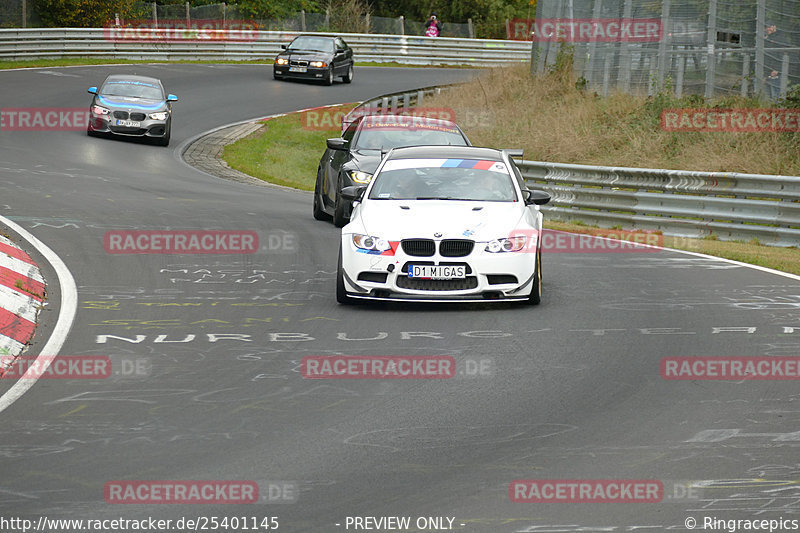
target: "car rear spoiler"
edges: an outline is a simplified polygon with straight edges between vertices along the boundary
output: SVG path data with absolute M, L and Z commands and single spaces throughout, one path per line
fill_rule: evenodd
M 523 158 L 523 149 L 502 149 L 501 151 L 505 154 L 510 158 L 514 158 L 522 160 Z

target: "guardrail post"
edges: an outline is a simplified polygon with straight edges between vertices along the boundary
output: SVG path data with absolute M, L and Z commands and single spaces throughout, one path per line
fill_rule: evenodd
M 677 76 L 675 88 L 675 95 L 678 99 L 682 97 L 686 59 L 685 55 L 681 55 L 678 59 L 677 72 Z
M 305 11 L 301 9 L 300 16 L 301 26 L 301 30 L 302 32 L 306 32 L 306 24 Z
M 403 94 L 403 109 L 407 111 L 410 107 L 410 94 L 406 92 L 406 93 Z
M 784 52 L 782 59 L 782 64 L 780 78 L 780 89 L 779 98 L 785 98 L 787 93 L 788 88 L 789 68 L 789 54 Z
M 473 22 L 471 18 L 468 18 L 467 22 L 468 28 L 468 34 L 470 39 L 474 39 L 474 31 Z
M 422 106 L 424 99 L 424 91 L 420 90 L 417 91 L 417 95 L 416 106 L 418 107 Z
M 758 0 L 757 5 L 756 27 L 755 58 L 754 89 L 756 95 L 763 95 L 765 91 L 765 64 L 764 59 L 765 53 L 764 48 L 765 44 L 766 32 L 765 20 L 766 16 L 765 0 Z
M 404 16 L 402 15 L 401 14 L 398 18 L 400 29 L 400 35 L 405 35 L 404 26 Z
M 390 111 L 391 109 L 391 114 L 396 114 L 397 110 L 398 104 L 399 99 L 397 95 L 395 95 L 391 97 L 391 106 Z
M 383 97 L 381 100 L 379 110 L 380 108 L 381 113 L 386 114 L 388 109 L 389 101 L 388 97 Z
M 716 37 L 716 26 L 717 0 L 710 0 L 709 5 L 707 40 L 707 59 L 705 97 L 710 99 L 713 95 L 714 89 L 716 59 L 715 49 Z
M 742 97 L 746 97 L 748 93 L 748 78 L 750 66 L 750 54 L 744 54 L 743 57 L 742 78 L 742 82 L 741 89 L 740 93 Z
M 611 63 L 612 55 L 608 52 L 605 57 L 604 65 L 603 80 L 603 84 L 602 93 L 604 97 L 607 97 L 609 93 L 610 78 L 611 72 Z

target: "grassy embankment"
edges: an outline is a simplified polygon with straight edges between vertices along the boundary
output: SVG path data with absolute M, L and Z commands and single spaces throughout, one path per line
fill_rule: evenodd
M 605 98 L 581 89 L 577 80 L 559 72 L 541 78 L 530 78 L 526 66 L 492 69 L 460 90 L 426 101 L 426 106 L 450 108 L 475 145 L 524 148 L 526 159 L 602 165 L 795 175 L 800 175 L 800 135 L 789 133 L 685 133 L 663 131 L 660 126 L 661 110 L 669 108 L 698 107 L 768 107 L 763 101 L 733 97 L 707 102 L 694 96 L 677 99 L 661 93 L 649 98 L 618 94 Z M 262 129 L 226 148 L 224 158 L 235 168 L 265 180 L 312 191 L 318 162 L 327 137 L 339 136 L 335 126 L 327 131 L 312 131 L 302 126 L 309 121 L 301 113 L 269 120 Z M 800 274 L 800 249 L 761 246 L 758 242 L 730 242 L 713 239 L 689 239 L 664 237 L 664 246 L 704 253 Z M 596 229 L 583 224 L 548 221 L 547 226 L 554 229 L 584 233 L 597 233 Z

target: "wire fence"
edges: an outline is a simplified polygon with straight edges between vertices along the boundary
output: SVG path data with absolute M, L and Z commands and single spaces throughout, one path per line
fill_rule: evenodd
M 352 33 L 369 33 L 424 36 L 426 28 L 424 21 L 407 20 L 403 16 L 393 17 L 362 16 L 343 20 L 339 17 L 332 17 L 330 12 L 316 13 L 302 11 L 281 19 L 254 19 L 241 12 L 237 6 L 223 3 L 193 6 L 188 3 L 182 4 L 159 5 L 154 2 L 135 2 L 127 13 L 120 13 L 112 20 L 107 21 L 105 25 L 146 24 L 166 24 L 185 23 L 189 26 L 207 21 L 235 25 L 245 22 L 265 31 L 314 32 L 328 31 Z M 42 23 L 33 0 L 0 0 L 0 28 L 42 27 Z M 470 18 L 467 23 L 443 22 L 441 37 L 474 38 L 474 29 Z
M 559 50 L 566 44 L 572 46 L 575 73 L 584 78 L 590 87 L 606 96 L 611 90 L 650 94 L 662 90 L 674 91 L 675 95 L 698 94 L 708 97 L 728 95 L 749 96 L 759 94 L 774 99 L 785 96 L 791 86 L 800 82 L 800 0 L 653 0 L 649 1 L 615 0 L 538 0 L 535 21 L 508 21 L 508 38 L 534 40 L 532 71 L 543 72 L 556 62 Z

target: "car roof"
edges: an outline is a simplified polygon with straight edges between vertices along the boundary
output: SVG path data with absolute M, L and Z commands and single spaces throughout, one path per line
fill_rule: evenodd
M 339 36 L 330 36 L 314 34 L 302 34 L 297 36 L 291 41 L 293 41 L 298 38 L 307 37 L 312 37 L 318 39 L 335 39 Z
M 456 159 L 475 159 L 499 161 L 503 161 L 502 152 L 494 149 L 488 148 L 465 146 L 443 146 L 417 146 L 413 147 L 397 148 L 392 151 L 388 159 L 439 159 L 443 158 Z
M 383 123 L 390 124 L 396 122 L 409 122 L 413 123 L 417 121 L 423 122 L 424 124 L 448 127 L 460 129 L 454 122 L 442 119 L 430 118 L 421 116 L 399 115 L 374 114 L 361 117 L 360 127 L 367 123 Z
M 135 75 L 128 75 L 114 74 L 108 76 L 104 82 L 115 81 L 121 81 L 140 82 L 153 84 L 161 86 L 161 82 L 159 79 L 151 77 Z

